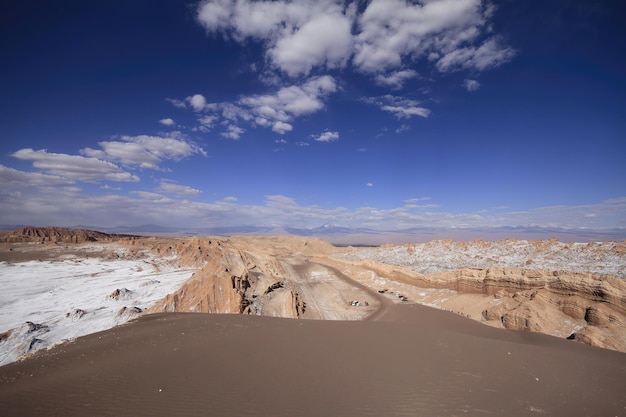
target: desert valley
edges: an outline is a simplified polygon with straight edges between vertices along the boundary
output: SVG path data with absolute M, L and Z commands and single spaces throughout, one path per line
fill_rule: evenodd
M 318 239 L 293 236 L 163 237 L 112 235 L 85 230 L 53 228 L 23 228 L 0 235 L 0 403 L 5 415 L 132 415 L 139 409 L 152 415 L 574 415 L 625 415 L 626 403 L 622 390 L 626 383 L 626 246 L 624 242 L 561 243 L 557 240 L 532 241 L 516 240 L 459 242 L 439 240 L 421 244 L 385 245 L 377 247 L 338 247 Z

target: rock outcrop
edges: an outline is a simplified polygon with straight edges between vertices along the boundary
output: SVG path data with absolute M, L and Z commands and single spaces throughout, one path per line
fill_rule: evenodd
M 291 284 L 285 271 L 280 263 L 267 247 L 264 251 L 253 252 L 235 247 L 229 240 L 204 239 L 202 245 L 198 239 L 195 246 L 203 255 L 204 265 L 180 289 L 150 308 L 148 312 L 193 312 L 216 313 L 259 314 L 290 318 L 300 318 L 305 308 L 304 303 L 299 293 Z M 182 256 L 192 263 L 197 263 L 197 252 L 182 250 Z
M 450 290 L 442 301 L 429 302 L 434 306 L 456 305 L 455 311 L 471 310 L 471 306 L 463 305 L 469 301 L 453 302 L 469 294 L 477 295 L 471 300 L 484 308 L 474 318 L 493 326 L 516 330 L 538 332 L 571 339 L 592 345 L 626 352 L 626 281 L 620 278 L 599 274 L 576 272 L 493 267 L 489 268 L 467 268 L 430 274 L 421 274 L 410 269 L 371 260 L 346 262 L 394 282 L 415 287 L 414 294 L 423 289 Z
M 47 243 L 45 242 L 64 243 L 79 243 L 100 241 L 101 242 L 110 242 L 110 241 L 135 239 L 139 236 L 116 234 L 109 234 L 92 230 L 54 227 L 23 227 L 7 232 L 0 232 L 0 242 L 13 243 L 34 242 Z

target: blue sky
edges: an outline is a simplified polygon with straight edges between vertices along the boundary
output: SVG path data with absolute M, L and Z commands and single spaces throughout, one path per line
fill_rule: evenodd
M 390 231 L 414 227 L 475 228 L 526 226 L 602 229 L 626 227 L 626 83 L 624 14 L 620 2 L 559 0 L 534 2 L 461 0 L 286 1 L 106 1 L 10 2 L 1 18 L 3 63 L 0 69 L 1 142 L 0 147 L 0 224 L 116 227 L 149 224 L 181 228 L 205 228 L 247 225 L 314 228 L 326 223 Z

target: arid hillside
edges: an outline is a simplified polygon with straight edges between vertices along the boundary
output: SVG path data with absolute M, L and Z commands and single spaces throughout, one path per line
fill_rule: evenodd
M 119 302 L 115 323 L 134 317 L 125 313 L 131 310 L 140 314 L 166 312 L 230 313 L 317 320 L 375 320 L 392 303 L 418 303 L 449 311 L 494 327 L 541 333 L 605 348 L 626 352 L 626 284 L 623 278 L 626 260 L 624 243 L 565 244 L 554 240 L 534 242 L 508 240 L 499 242 L 476 241 L 467 243 L 436 241 L 421 245 L 387 245 L 376 248 L 338 248 L 318 239 L 288 236 L 256 237 L 227 237 L 158 238 L 130 237 L 79 244 L 58 240 L 45 245 L 19 241 L 6 241 L 0 245 L 0 258 L 6 266 L 29 260 L 32 267 L 45 260 L 58 259 L 76 268 L 95 257 L 107 262 L 108 273 L 115 270 L 115 261 L 137 261 L 151 269 L 149 282 L 135 282 L 132 273 L 126 286 L 128 296 Z M 190 277 L 157 301 L 140 295 L 159 282 L 159 274 L 174 270 L 189 271 Z M 20 328 L 0 328 L 0 350 L 5 340 L 18 334 L 30 337 L 31 327 L 25 325 Z M 82 307 L 80 299 L 72 301 L 86 314 L 76 317 L 64 312 L 76 322 L 102 314 L 103 309 L 94 304 L 91 310 Z M 102 292 L 101 299 L 110 302 L 112 288 Z M 78 232 L 57 231 L 57 236 L 76 236 Z M 35 335 L 46 346 L 46 332 Z M 53 332 L 53 324 L 41 322 L 32 324 L 46 326 Z M 39 243 L 40 235 L 35 234 L 34 241 Z
M 494 242 L 475 241 L 469 242 L 435 241 L 426 244 L 400 245 L 387 245 L 377 248 L 351 249 L 333 256 L 347 263 L 345 268 L 354 270 L 352 277 L 359 277 L 373 287 L 387 286 L 410 295 L 411 299 L 424 304 L 453 311 L 492 326 L 516 330 L 539 332 L 616 350 L 626 351 L 626 283 L 623 278 L 626 270 L 626 245 L 622 242 L 564 243 L 554 240 L 532 241 L 509 240 Z

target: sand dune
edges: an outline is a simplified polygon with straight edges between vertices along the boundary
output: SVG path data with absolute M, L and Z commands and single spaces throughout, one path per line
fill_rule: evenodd
M 4 416 L 64 415 L 169 416 L 406 416 L 527 415 L 574 416 L 623 415 L 626 405 L 623 389 L 626 384 L 626 355 L 537 334 L 492 329 L 453 314 L 413 304 L 392 306 L 378 321 L 305 321 L 238 315 L 155 314 L 107 331 L 87 336 L 24 361 L 0 367 L 0 402 Z

